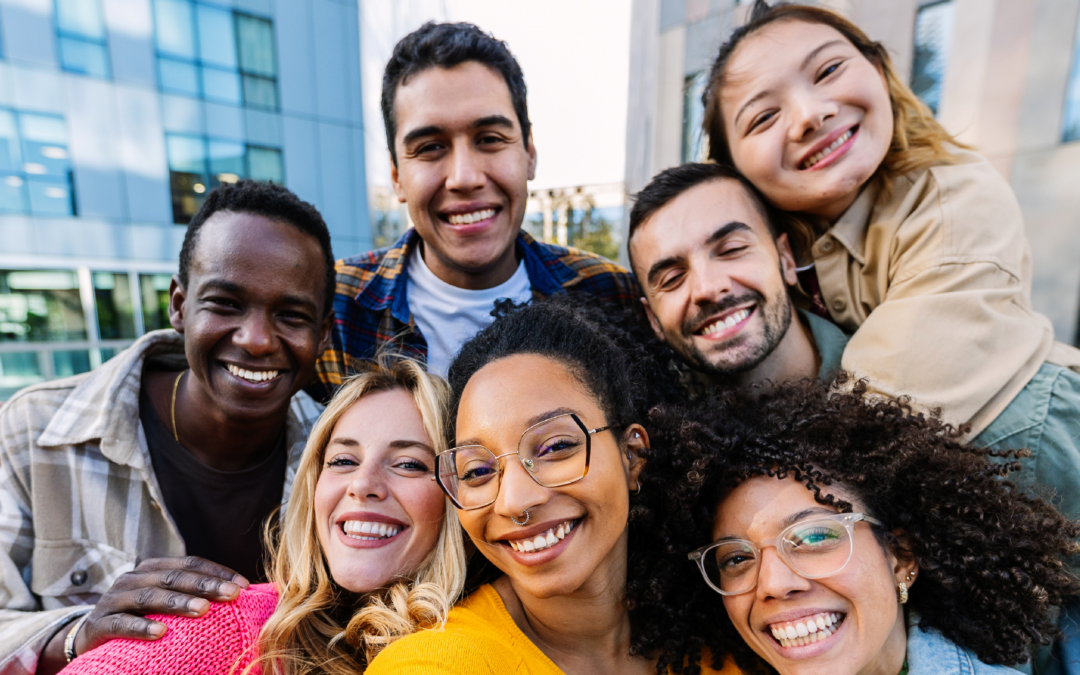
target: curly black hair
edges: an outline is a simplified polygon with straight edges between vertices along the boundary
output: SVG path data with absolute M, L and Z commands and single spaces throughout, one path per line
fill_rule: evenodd
M 179 279 L 182 286 L 187 287 L 189 271 L 201 228 L 212 215 L 220 211 L 256 214 L 272 220 L 287 223 L 316 239 L 322 252 L 325 269 L 324 284 L 324 317 L 332 311 L 335 292 L 335 260 L 332 250 L 329 230 L 319 211 L 311 204 L 302 200 L 293 192 L 281 185 L 245 179 L 232 184 L 224 184 L 212 191 L 188 225 L 179 257 Z
M 915 413 L 905 400 L 868 399 L 865 383 L 856 381 L 853 392 L 831 394 L 825 385 L 805 382 L 786 386 L 757 399 L 730 389 L 689 406 L 658 406 L 646 424 L 652 440 L 635 514 L 642 534 L 652 537 L 637 548 L 643 553 L 632 562 L 628 593 L 644 622 L 633 646 L 638 653 L 660 654 L 658 673 L 670 665 L 676 671 L 696 675 L 703 646 L 710 649 L 718 666 L 729 653 L 746 673 L 770 670 L 739 637 L 719 596 L 707 586 L 686 554 L 712 540 L 711 527 L 719 504 L 735 486 L 755 476 L 791 477 L 805 484 L 817 501 L 850 512 L 852 504 L 822 492 L 824 486 L 839 485 L 869 514 L 886 524 L 876 535 L 900 560 L 914 558 L 921 569 L 908 606 L 921 614 L 920 627 L 934 629 L 988 663 L 1016 664 L 1027 661 L 1029 645 L 1048 644 L 1059 634 L 1048 610 L 1080 591 L 1080 584 L 1065 563 L 1076 552 L 1080 526 L 1058 514 L 1046 501 L 1023 494 L 1002 477 L 1020 467 L 1016 459 L 1027 451 L 989 451 L 962 444 L 960 431 L 933 417 Z M 907 535 L 902 540 L 890 534 L 900 529 Z

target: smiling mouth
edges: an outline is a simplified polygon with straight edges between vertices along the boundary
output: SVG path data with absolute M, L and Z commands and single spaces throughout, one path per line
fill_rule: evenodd
M 256 371 L 240 368 L 232 364 L 226 364 L 227 370 L 233 375 L 252 383 L 259 383 L 268 381 L 277 378 L 281 372 L 280 370 L 264 370 Z
M 398 535 L 405 527 L 393 524 L 365 521 L 348 520 L 340 523 L 344 534 L 348 537 L 364 541 L 375 541 L 388 539 Z
M 498 209 L 492 208 L 488 208 L 468 213 L 447 215 L 443 217 L 450 225 L 467 225 L 482 221 L 492 217 L 497 213 Z
M 805 160 L 800 167 L 801 170 L 809 169 L 824 159 L 850 139 L 858 128 L 856 125 L 844 133 L 828 146 Z
M 563 539 L 579 524 L 581 519 L 573 519 L 563 523 L 531 538 L 516 540 L 506 540 L 507 544 L 515 551 L 529 553 L 543 551 L 557 544 Z
M 809 645 L 825 640 L 834 634 L 846 617 L 846 613 L 826 612 L 801 619 L 796 621 L 771 624 L 767 627 L 775 640 L 783 647 L 792 647 Z
M 747 318 L 752 312 L 754 308 L 750 307 L 735 312 L 723 319 L 716 320 L 708 324 L 697 332 L 698 335 L 707 336 L 727 329 L 733 327 Z

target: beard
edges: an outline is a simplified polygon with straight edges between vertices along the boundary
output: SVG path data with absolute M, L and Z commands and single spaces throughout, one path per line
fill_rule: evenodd
M 778 346 L 790 328 L 793 312 L 786 288 L 782 288 L 776 296 L 768 298 L 758 291 L 750 291 L 738 297 L 727 297 L 719 302 L 702 305 L 696 315 L 682 323 L 677 341 L 669 341 L 688 363 L 696 370 L 715 378 L 725 379 L 750 371 L 762 363 Z M 737 335 L 707 353 L 699 348 L 692 338 L 705 320 L 720 313 L 751 302 L 755 304 L 755 311 L 760 312 L 763 320 L 763 328 L 761 336 Z

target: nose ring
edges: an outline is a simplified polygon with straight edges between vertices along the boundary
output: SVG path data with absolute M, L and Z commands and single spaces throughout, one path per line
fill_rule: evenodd
M 523 511 L 525 517 L 523 522 L 519 522 L 515 517 L 511 516 L 510 518 L 515 525 L 522 526 L 528 523 L 530 519 L 530 515 L 527 509 Z

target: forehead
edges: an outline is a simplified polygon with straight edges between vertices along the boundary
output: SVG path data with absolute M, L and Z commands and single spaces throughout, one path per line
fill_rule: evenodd
M 314 237 L 285 222 L 273 220 L 257 214 L 227 211 L 217 211 L 203 224 L 198 233 L 189 270 L 190 284 L 197 287 L 196 277 L 211 275 L 238 283 L 245 280 L 268 289 L 283 286 L 291 287 L 290 293 L 321 294 L 325 282 L 321 247 Z
M 756 541 L 776 535 L 783 528 L 785 519 L 804 510 L 822 507 L 804 483 L 791 478 L 780 479 L 767 476 L 757 476 L 744 481 L 729 493 L 718 505 L 713 531 L 714 538 L 731 535 Z M 860 507 L 856 500 L 849 497 L 841 487 L 834 486 L 821 489 L 823 495 L 833 494 L 840 499 L 851 502 L 857 511 Z
M 397 141 L 413 129 L 432 126 L 448 129 L 467 127 L 476 120 L 494 115 L 501 115 L 508 118 L 517 126 L 518 122 L 509 89 L 503 77 L 497 70 L 475 61 L 467 61 L 451 68 L 431 67 L 409 76 L 399 84 L 394 97 L 394 113 L 397 124 Z
M 457 434 L 459 438 L 488 439 L 514 443 L 536 415 L 562 408 L 578 413 L 586 423 L 599 424 L 601 412 L 598 403 L 582 382 L 563 364 L 551 358 L 534 354 L 517 354 L 488 363 L 471 377 L 462 393 L 457 420 Z
M 726 103 L 757 94 L 762 89 L 778 85 L 791 76 L 801 72 L 806 57 L 817 48 L 828 43 L 839 41 L 841 46 L 850 49 L 855 48 L 839 31 L 827 25 L 796 20 L 781 20 L 765 26 L 744 39 L 733 52 L 724 71 L 724 84 L 721 90 L 721 100 Z
M 404 440 L 421 442 L 429 447 L 433 447 L 424 426 L 422 416 L 411 393 L 400 387 L 366 394 L 346 410 L 337 421 L 330 439 L 350 439 L 358 442 L 360 450 L 375 450 L 384 448 L 393 441 Z
M 717 229 L 733 221 L 743 222 L 760 238 L 773 240 L 758 203 L 737 180 L 721 178 L 697 185 L 684 192 L 660 208 L 639 227 L 632 239 L 636 264 L 646 270 L 654 261 L 672 257 L 682 257 L 699 248 Z

